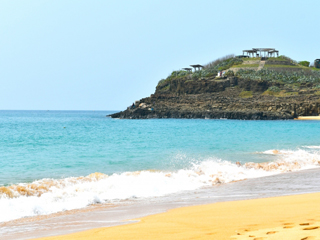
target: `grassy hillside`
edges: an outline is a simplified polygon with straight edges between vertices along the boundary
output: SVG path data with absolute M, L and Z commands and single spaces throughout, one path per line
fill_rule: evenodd
M 206 64 L 202 70 L 190 73 L 186 71 L 174 71 L 165 79 L 163 79 L 158 83 L 157 90 L 163 92 L 169 91 L 171 80 L 193 81 L 210 80 L 219 80 L 217 73 L 222 70 L 226 71 L 224 78 L 231 76 L 237 77 L 241 79 L 254 80 L 261 80 L 284 84 L 288 87 L 290 84 L 292 89 L 301 84 L 312 83 L 312 88 L 320 89 L 320 69 L 305 66 L 305 61 L 299 63 L 288 57 L 284 56 L 268 58 L 267 60 L 261 62 L 261 58 L 237 58 L 233 55 L 229 55 Z

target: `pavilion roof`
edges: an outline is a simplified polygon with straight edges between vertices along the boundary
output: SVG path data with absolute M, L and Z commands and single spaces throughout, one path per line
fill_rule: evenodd
M 266 52 L 269 51 L 275 50 L 275 48 L 253 48 L 253 50 L 262 51 Z
M 243 50 L 243 52 L 257 52 L 257 50 L 253 49 L 251 50 Z
M 204 67 L 202 65 L 198 64 L 194 65 L 189 65 L 192 66 L 193 68 L 200 67 Z

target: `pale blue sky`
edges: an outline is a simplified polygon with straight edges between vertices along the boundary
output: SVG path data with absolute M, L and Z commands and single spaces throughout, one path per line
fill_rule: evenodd
M 319 38 L 320 40 L 319 22 L 320 0 L 310 1 L 292 0 L 280 1 L 234 0 L 216 1 L 162 0 L 106 1 L 58 0 L 50 1 L 0 0 L 0 109 L 25 110 L 123 110 L 134 101 L 152 95 L 159 80 L 168 76 L 172 71 L 194 64 L 204 64 L 228 54 L 241 54 L 243 49 L 258 47 L 268 47 L 277 48 L 281 54 L 289 56 L 298 61 L 305 60 L 312 61 L 320 56 Z

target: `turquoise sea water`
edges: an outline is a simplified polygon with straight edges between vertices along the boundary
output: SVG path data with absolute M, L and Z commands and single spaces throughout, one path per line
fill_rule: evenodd
M 36 196 L 18 192 L 12 187 L 11 190 L 15 196 L 14 201 L 20 198 L 24 201 L 33 197 L 38 200 L 45 196 L 50 199 L 49 194 L 53 194 L 52 199 L 56 199 L 57 195 L 78 193 L 80 187 L 87 198 L 87 202 L 80 204 L 77 208 L 90 204 L 108 201 L 112 199 L 124 199 L 132 197 L 148 197 L 201 187 L 203 183 L 212 182 L 211 178 L 218 177 L 226 182 L 243 178 L 265 176 L 267 172 L 244 168 L 240 171 L 234 163 L 239 162 L 243 165 L 247 162 L 296 162 L 301 168 L 316 165 L 320 155 L 320 122 L 314 121 L 246 121 L 234 120 L 174 119 L 125 120 L 106 118 L 110 111 L 0 111 L 0 186 L 8 187 L 19 184 L 28 188 L 27 184 L 48 179 L 55 181 L 66 179 L 64 183 L 56 183 L 55 188 L 50 188 L 45 194 Z M 73 202 L 69 194 L 55 210 L 50 211 L 39 201 L 40 209 L 30 204 L 30 211 L 25 213 L 17 213 L 10 217 L 1 219 L 3 221 L 39 214 L 45 214 L 73 208 L 68 206 Z M 79 181 L 71 186 L 70 177 L 86 176 L 96 172 L 113 176 L 89 186 Z M 144 173 L 143 177 L 130 179 L 125 173 L 152 169 Z M 9 195 L 2 194 L 3 207 L 14 205 Z M 139 184 L 149 182 L 148 186 L 135 189 L 128 184 L 135 181 Z M 281 172 L 292 171 L 292 165 L 286 169 L 281 168 Z M 128 188 L 133 191 L 124 196 L 123 192 L 128 192 Z M 172 175 L 171 182 L 167 182 L 167 177 Z M 63 189 L 64 192 L 56 193 L 57 189 Z M 166 174 L 161 176 L 155 172 Z
M 320 122 L 314 121 L 257 121 L 181 119 L 125 120 L 106 118 L 105 116 L 112 112 L 104 111 L 0 111 L 0 185 L 6 185 L 31 181 L 43 178 L 58 178 L 85 175 L 95 172 L 100 172 L 108 174 L 149 169 L 170 170 L 188 167 L 191 162 L 204 160 L 211 156 L 225 160 L 245 162 L 249 161 L 260 162 L 265 160 L 263 156 L 256 155 L 255 152 L 261 152 L 272 149 L 287 149 L 294 150 L 303 146 L 320 145 Z

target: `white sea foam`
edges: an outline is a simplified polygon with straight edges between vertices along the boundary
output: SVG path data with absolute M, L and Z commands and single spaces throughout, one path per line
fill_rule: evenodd
M 315 149 L 320 149 L 320 146 L 303 146 L 304 148 Z
M 263 154 L 272 154 L 277 157 L 272 162 L 264 163 L 249 163 L 243 164 L 215 159 L 208 159 L 199 163 L 195 163 L 188 169 L 182 169 L 170 172 L 149 170 L 134 172 L 125 172 L 121 174 L 114 174 L 109 176 L 99 173 L 95 173 L 85 177 L 72 177 L 58 180 L 52 179 L 44 179 L 28 184 L 21 184 L 0 188 L 0 222 L 8 221 L 28 216 L 33 216 L 54 213 L 62 211 L 82 208 L 89 205 L 98 203 L 113 202 L 120 200 L 154 197 L 187 190 L 192 190 L 207 186 L 258 177 L 266 176 L 283 172 L 295 171 L 315 167 L 319 165 L 320 161 L 320 155 L 319 151 L 312 150 L 308 151 L 300 149 L 295 151 L 287 150 L 271 150 L 263 152 Z
M 285 163 L 289 164 L 292 163 L 296 163 L 302 166 L 298 169 L 306 169 L 311 167 L 311 168 L 320 163 L 320 150 L 318 150 L 318 147 L 314 146 L 309 146 L 310 150 L 301 149 L 293 150 L 277 150 L 275 149 L 262 152 L 262 154 L 266 154 L 273 155 L 277 156 L 277 160 L 274 162 L 281 163 Z M 289 169 L 283 169 L 286 170 L 291 170 Z

